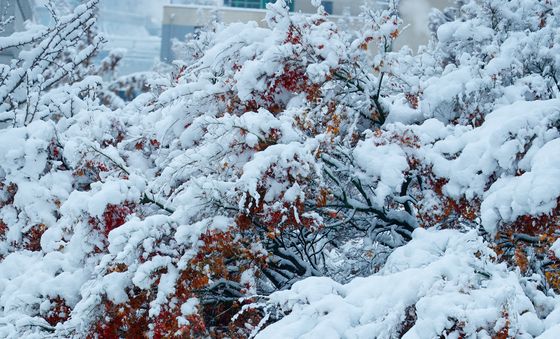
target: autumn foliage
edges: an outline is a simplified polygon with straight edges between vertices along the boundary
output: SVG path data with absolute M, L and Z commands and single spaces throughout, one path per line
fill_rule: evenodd
M 547 332 L 560 304 L 560 214 L 558 80 L 558 1 L 459 1 L 454 9 L 432 12 L 430 48 L 393 50 L 403 28 L 395 0 L 380 10 L 365 8 L 356 29 L 344 28 L 319 8 L 315 14 L 290 13 L 286 1 L 280 0 L 268 7 L 265 28 L 252 23 L 226 25 L 212 24 L 179 45 L 187 54 L 161 75 L 142 80 L 142 94 L 116 106 L 106 104 L 110 95 L 97 75 L 66 77 L 67 83 L 51 87 L 44 76 L 26 79 L 29 89 L 47 90 L 46 98 L 21 100 L 24 87 L 9 90 L 7 81 L 0 83 L 0 129 L 0 337 L 40 336 L 93 338 L 252 338 L 303 313 L 306 326 L 285 327 L 313 337 L 321 327 L 348 320 L 348 328 L 338 328 L 340 336 L 354 337 L 362 324 L 382 339 L 410 335 L 447 338 L 488 337 L 496 338 L 533 337 Z M 76 21 L 86 33 L 94 23 L 96 1 L 89 1 L 52 29 L 24 43 L 29 48 L 59 48 L 39 41 L 61 41 L 65 27 Z M 25 53 L 10 66 L 0 66 L 0 74 L 17 78 L 28 61 Z M 397 291 L 403 281 L 413 284 L 418 276 L 418 290 Z M 500 283 L 511 288 L 488 303 L 487 294 L 500 292 Z M 369 280 L 379 285 L 362 287 Z

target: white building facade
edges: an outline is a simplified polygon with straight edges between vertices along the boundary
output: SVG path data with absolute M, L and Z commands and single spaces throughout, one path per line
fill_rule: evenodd
M 172 47 L 173 39 L 183 40 L 187 34 L 193 33 L 199 28 L 204 26 L 216 17 L 224 23 L 255 21 L 264 26 L 264 21 L 266 4 L 275 0 L 171 0 L 170 4 L 164 6 L 162 25 L 161 60 L 170 63 L 174 58 Z M 453 0 L 401 0 L 401 13 L 407 27 L 396 47 L 407 45 L 414 49 L 428 41 L 428 35 L 427 27 L 428 21 L 428 15 L 432 7 L 441 9 L 450 5 Z M 357 16 L 361 11 L 361 6 L 379 6 L 379 1 L 373 0 L 331 0 L 321 2 L 326 11 L 333 16 Z M 311 13 L 316 10 L 309 0 L 293 0 L 290 4 L 292 11 L 307 13 Z
M 276 0 L 171 0 L 171 4 L 164 6 L 162 25 L 161 61 L 169 62 L 174 59 L 172 44 L 173 39 L 183 40 L 187 34 L 194 33 L 197 29 L 206 25 L 215 17 L 219 18 L 221 22 L 225 23 L 254 21 L 264 26 L 265 11 L 266 5 Z M 335 16 L 350 15 L 357 15 L 360 10 L 360 6 L 364 4 L 364 0 L 331 0 L 322 2 L 323 6 L 328 13 Z M 309 0 L 293 0 L 290 4 L 292 11 L 310 13 L 316 11 Z

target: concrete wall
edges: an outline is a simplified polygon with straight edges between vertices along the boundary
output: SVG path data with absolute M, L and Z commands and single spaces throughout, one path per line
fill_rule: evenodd
M 194 32 L 198 27 L 202 27 L 212 21 L 214 17 L 218 17 L 221 22 L 226 23 L 255 21 L 260 25 L 264 25 L 265 11 L 258 9 L 246 9 L 226 7 L 200 6 L 190 5 L 165 5 L 164 10 L 162 24 L 161 54 L 160 57 L 162 61 L 169 62 L 173 60 L 172 43 L 173 39 L 183 40 L 186 34 Z
M 167 24 L 162 24 L 162 34 L 161 47 L 160 60 L 166 62 L 172 62 L 174 59 L 174 54 L 172 48 L 172 42 L 174 38 L 180 40 L 188 34 L 195 32 L 196 28 L 195 26 L 190 26 Z
M 333 15 L 342 15 L 346 13 L 353 15 L 359 15 L 361 6 L 365 3 L 371 6 L 375 6 L 376 1 L 368 0 L 330 0 L 333 5 Z M 306 13 L 314 12 L 317 10 L 312 5 L 310 0 L 295 0 L 295 11 L 300 11 Z
M 260 24 L 265 16 L 265 10 L 255 9 L 246 9 L 226 7 L 203 6 L 187 5 L 165 5 L 162 22 L 163 25 L 202 26 L 208 24 L 214 16 L 218 16 L 219 20 L 224 23 L 241 22 L 255 21 Z
M 259 9 L 251 9 L 215 6 L 173 4 L 164 6 L 162 22 L 162 31 L 161 60 L 168 62 L 173 60 L 172 41 L 174 39 L 183 40 L 186 34 L 194 32 L 199 27 L 203 27 L 213 19 L 213 17 L 218 17 L 221 22 L 226 23 L 255 21 L 262 26 L 266 26 L 264 22 L 266 11 Z M 346 12 L 355 15 L 359 12 L 359 8 L 363 4 L 363 0 L 333 0 L 333 11 L 334 15 L 341 15 Z M 295 2 L 294 10 L 308 13 L 316 11 L 309 0 L 300 0 Z
M 405 25 L 409 25 L 408 26 L 397 41 L 396 40 L 395 48 L 400 48 L 405 45 L 409 46 L 415 51 L 421 45 L 426 43 L 429 39 L 428 22 L 429 14 L 432 8 L 437 8 L 441 9 L 453 5 L 454 0 L 402 0 L 400 11 Z
M 162 23 L 162 36 L 161 59 L 168 62 L 173 60 L 171 45 L 172 39 L 183 40 L 186 34 L 194 32 L 196 28 L 206 25 L 216 15 L 222 23 L 256 21 L 259 25 L 264 26 L 265 10 L 194 5 L 165 5 Z M 395 48 L 400 48 L 405 45 L 415 50 L 421 45 L 427 43 L 429 36 L 427 27 L 429 11 L 432 7 L 443 8 L 452 4 L 453 0 L 401 0 L 401 13 L 403 17 L 404 24 L 408 26 L 397 42 Z M 361 12 L 361 6 L 365 3 L 369 6 L 377 6 L 378 1 L 374 0 L 333 0 L 333 19 L 337 20 L 337 16 L 349 14 L 354 17 Z M 311 0 L 295 0 L 295 12 L 314 13 L 315 9 L 311 4 Z

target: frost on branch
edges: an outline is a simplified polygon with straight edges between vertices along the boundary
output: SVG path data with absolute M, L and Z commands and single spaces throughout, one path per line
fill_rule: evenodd
M 281 320 L 262 331 L 256 338 L 315 337 L 329 336 L 365 338 L 373 337 L 384 338 L 431 338 L 440 336 L 498 338 L 504 334 L 514 337 L 533 337 L 558 320 L 557 312 L 542 320 L 537 317 L 538 312 L 533 304 L 537 298 L 547 298 L 530 284 L 520 284 L 516 274 L 508 270 L 505 264 L 497 263 L 495 255 L 474 232 L 462 233 L 452 230 L 437 231 L 418 229 L 408 244 L 394 251 L 389 257 L 383 269 L 373 276 L 355 279 L 347 284 L 340 284 L 328 278 L 310 278 L 297 283 L 288 291 L 277 292 L 268 297 L 269 312 L 287 315 Z
M 385 11 L 364 10 L 362 30 L 353 33 L 340 29 L 321 9 L 314 15 L 290 14 L 284 0 L 268 6 L 267 28 L 253 23 L 214 26 L 183 45 L 184 59 L 170 75 L 142 74 L 108 85 L 98 77 L 92 77 L 67 56 L 87 56 L 97 45 L 79 47 L 59 34 L 80 35 L 93 23 L 94 2 L 88 2 L 52 28 L 38 29 L 0 41 L 19 41 L 30 48 L 3 70 L 2 124 L 0 142 L 0 336 L 112 337 L 226 337 L 277 336 L 418 337 L 535 337 L 555 334 L 560 317 L 558 238 L 560 182 L 558 148 L 558 1 L 458 1 L 456 8 L 432 14 L 433 40 L 416 54 L 409 50 L 391 51 L 402 28 L 395 1 Z M 66 60 L 62 69 L 27 57 L 46 50 L 48 56 Z M 114 87 L 135 93 L 120 101 L 108 94 Z M 130 84 L 133 78 L 150 85 L 149 92 Z M 22 82 L 10 90 L 8 79 L 18 79 Z
M 82 35 L 88 35 L 95 22 L 95 10 L 98 0 L 91 0 L 77 7 L 74 13 L 57 19 L 55 24 L 50 27 L 34 27 L 27 31 L 15 33 L 7 37 L 0 37 L 0 51 L 15 48 L 22 49 L 17 59 L 12 60 L 11 65 L 0 65 L 0 123 L 4 126 L 17 126 L 26 125 L 34 120 L 43 118 L 48 115 L 61 115 L 70 116 L 75 114 L 76 110 L 73 106 L 84 107 L 91 98 L 92 92 L 98 84 L 99 79 L 92 78 L 73 83 L 72 89 L 65 81 L 75 81 L 80 69 L 98 50 L 102 42 L 101 38 L 97 36 L 92 38 L 90 44 L 85 45 L 81 44 Z

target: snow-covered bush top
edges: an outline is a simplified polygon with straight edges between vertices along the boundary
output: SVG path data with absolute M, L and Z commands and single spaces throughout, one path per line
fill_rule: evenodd
M 109 86 L 99 74 L 120 57 L 115 53 L 100 68 L 87 64 L 103 40 L 94 33 L 96 0 L 90 0 L 49 27 L 31 27 L 28 31 L 0 38 L 0 49 L 24 47 L 18 58 L 0 69 L 0 337 L 152 338 L 185 337 L 431 338 L 436 337 L 553 338 L 560 330 L 560 241 L 560 144 L 559 139 L 560 105 L 560 3 L 556 0 L 459 0 L 453 8 L 431 14 L 432 42 L 415 54 L 406 48 L 396 52 L 390 48 L 402 29 L 396 1 L 382 12 L 364 8 L 362 29 L 355 32 L 340 29 L 321 9 L 314 15 L 290 14 L 284 0 L 269 5 L 264 29 L 255 23 L 214 24 L 180 47 L 186 55 L 171 75 L 150 73 L 137 77 L 151 89 L 127 102 L 112 95 L 114 89 L 142 92 L 129 78 Z

